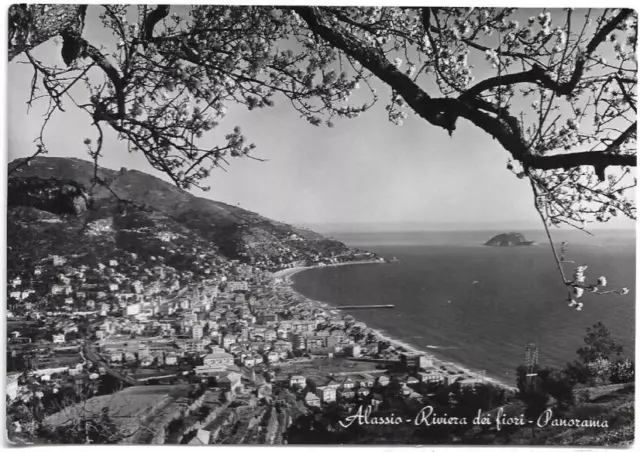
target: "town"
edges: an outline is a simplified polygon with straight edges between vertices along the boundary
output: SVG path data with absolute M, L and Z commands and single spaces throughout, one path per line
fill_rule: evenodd
M 16 405 L 61 399 L 64 393 L 75 401 L 85 398 L 117 400 L 119 396 L 128 396 L 143 408 L 146 402 L 140 393 L 155 387 L 162 395 L 175 394 L 173 405 L 154 417 L 154 431 L 130 436 L 135 443 L 216 443 L 231 418 L 221 415 L 232 404 L 243 406 L 250 399 L 267 400 L 287 392 L 300 407 L 320 409 L 340 401 L 365 401 L 375 407 L 384 400 L 380 389 L 395 383 L 404 398 L 420 403 L 427 391 L 458 381 L 470 387 L 483 381 L 391 343 L 350 315 L 300 295 L 292 290 L 289 278 L 267 269 L 204 255 L 193 266 L 198 271 L 179 271 L 153 256 L 144 261 L 133 253 L 100 262 L 94 267 L 74 264 L 74 257 L 49 256 L 35 267 L 31 276 L 16 276 L 10 282 L 7 397 Z M 282 431 L 291 421 L 275 414 L 269 428 L 257 428 L 264 435 L 260 442 L 282 443 Z M 70 405 L 51 404 L 44 408 L 44 423 L 51 425 L 68 420 Z M 320 259 L 312 265 L 327 265 L 380 259 L 370 253 Z M 34 428 L 34 419 L 27 422 L 15 421 L 13 427 L 18 435 Z M 93 383 L 100 388 L 84 395 L 83 391 Z M 199 392 L 185 390 L 198 386 Z M 285 268 L 301 264 L 291 262 Z M 189 414 L 198 407 L 197 415 Z M 200 406 L 206 401 L 210 408 Z

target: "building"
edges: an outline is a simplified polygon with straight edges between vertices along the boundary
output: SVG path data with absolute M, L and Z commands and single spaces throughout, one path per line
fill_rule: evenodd
M 229 365 L 233 365 L 234 361 L 234 357 L 218 347 L 213 347 L 212 353 L 205 356 L 203 360 L 203 366 Z
M 237 390 L 242 388 L 241 379 L 241 375 L 235 372 L 230 372 L 225 375 L 221 377 L 217 380 L 217 386 L 225 389 L 232 392 L 236 392 Z
M 345 348 L 347 355 L 348 356 L 356 358 L 361 356 L 361 346 L 358 344 L 353 344 Z
M 203 335 L 203 327 L 200 325 L 194 325 L 192 329 L 192 335 L 193 339 L 202 339 Z
M 291 376 L 289 380 L 289 384 L 291 388 L 300 389 L 304 389 L 306 386 L 306 379 L 304 376 L 298 375 L 293 375 L 295 376 Z
M 248 283 L 245 281 L 231 281 L 227 283 L 227 291 L 231 292 L 240 291 L 248 291 Z
M 257 323 L 261 325 L 275 325 L 278 321 L 278 315 L 277 313 L 265 312 L 261 312 L 257 317 Z
M 321 405 L 321 399 L 317 396 L 311 392 L 309 392 L 305 395 L 304 400 L 305 404 L 309 406 L 318 407 Z
M 426 383 L 441 383 L 447 385 L 448 383 L 448 374 L 441 372 L 433 370 L 433 371 L 418 372 L 417 377 L 421 382 Z
M 125 310 L 125 314 L 128 316 L 132 316 L 140 314 L 141 308 L 141 307 L 140 303 L 133 303 L 135 304 L 130 304 L 126 306 Z
M 170 366 L 177 365 L 178 363 L 178 359 L 177 354 L 173 353 L 170 353 L 166 355 L 164 360 L 165 364 Z
M 18 383 L 18 379 L 21 374 L 19 373 L 12 374 L 8 374 L 6 381 L 7 381 L 6 386 L 6 395 L 12 400 L 16 399 L 18 395 L 19 387 Z
M 63 334 L 54 334 L 52 337 L 52 342 L 55 344 L 60 344 L 65 343 L 65 335 Z
M 50 291 L 51 294 L 53 295 L 62 294 L 66 292 L 65 287 L 66 286 L 60 285 L 52 285 Z
M 400 357 L 402 365 L 407 369 L 412 370 L 416 370 L 425 369 L 433 366 L 433 360 L 421 354 L 406 353 L 402 353 Z
M 221 344 L 224 348 L 228 348 L 231 344 L 235 344 L 237 341 L 236 337 L 232 335 L 228 334 L 224 336 L 222 340 L 222 344 Z
M 324 403 L 330 403 L 335 402 L 337 397 L 336 388 L 331 386 L 321 386 L 316 389 L 316 394 L 320 399 Z

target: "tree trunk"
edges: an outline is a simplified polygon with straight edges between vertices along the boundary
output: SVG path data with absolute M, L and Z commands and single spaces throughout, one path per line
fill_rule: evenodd
M 32 49 L 65 31 L 70 31 L 81 35 L 84 27 L 84 21 L 87 5 L 69 5 L 59 4 L 53 5 L 31 4 L 14 4 L 9 9 L 9 39 L 8 60 L 10 61 L 18 55 Z

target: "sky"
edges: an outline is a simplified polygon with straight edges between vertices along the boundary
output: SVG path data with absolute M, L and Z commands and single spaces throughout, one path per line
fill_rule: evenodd
M 258 145 L 253 154 L 266 162 L 247 159 L 233 159 L 228 171 L 215 170 L 205 183 L 212 188 L 208 193 L 193 189 L 194 194 L 251 210 L 273 219 L 323 230 L 350 225 L 367 229 L 438 228 L 539 227 L 541 223 L 532 203 L 532 194 L 527 181 L 518 179 L 506 169 L 508 154 L 491 137 L 465 121 L 460 121 L 453 137 L 411 114 L 401 127 L 388 122 L 383 94 L 378 105 L 358 118 L 338 120 L 333 128 L 312 126 L 282 99 L 276 98 L 276 107 L 251 112 L 241 107 L 232 107 L 220 127 L 219 134 L 225 134 L 238 124 L 249 141 Z M 8 64 L 8 115 L 9 161 L 32 154 L 35 149 L 34 140 L 40 133 L 45 105 L 43 100 L 28 113 L 26 107 L 33 72 L 29 65 L 19 63 L 22 57 Z M 50 156 L 89 158 L 82 140 L 88 137 L 95 139 L 95 133 L 84 113 L 68 104 L 66 112 L 53 117 L 45 136 Z M 114 169 L 127 168 L 145 171 L 167 180 L 163 175 L 152 169 L 141 153 L 128 153 L 125 143 L 117 140 L 114 133 L 107 131 L 101 166 Z M 98 23 L 91 6 L 85 36 L 90 41 L 108 39 Z M 57 44 L 50 42 L 36 48 L 35 56 L 60 60 Z M 633 222 L 616 220 L 610 227 L 634 227 Z M 388 93 L 389 89 L 378 83 L 379 94 Z

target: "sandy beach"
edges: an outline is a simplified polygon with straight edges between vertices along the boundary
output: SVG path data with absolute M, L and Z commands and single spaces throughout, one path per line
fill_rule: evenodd
M 426 350 L 420 349 L 403 341 L 389 336 L 379 330 L 369 327 L 370 331 L 377 337 L 379 341 L 384 341 L 389 343 L 399 351 L 405 351 L 412 353 L 421 354 L 433 360 L 433 366 L 439 368 L 444 365 L 449 371 L 460 372 L 460 376 L 467 378 L 477 378 L 477 371 L 470 369 L 461 364 L 438 358 Z M 336 310 L 336 308 L 325 302 L 311 299 L 298 292 L 293 289 L 292 275 L 311 269 L 319 268 L 362 264 L 385 263 L 381 261 L 367 261 L 365 262 L 354 262 L 335 264 L 330 264 L 323 266 L 304 266 L 288 268 L 273 273 L 273 277 L 282 279 L 285 284 L 302 300 L 324 310 Z M 509 385 L 494 378 L 485 376 L 483 381 L 509 390 L 515 391 L 517 389 L 514 385 Z
M 310 269 L 324 268 L 331 267 L 337 267 L 349 265 L 379 264 L 386 264 L 386 261 L 376 260 L 369 260 L 365 261 L 347 262 L 341 263 L 320 265 L 316 266 L 300 266 L 288 268 L 272 273 L 273 277 L 282 279 L 286 282 L 291 283 L 291 277 L 296 274 Z

